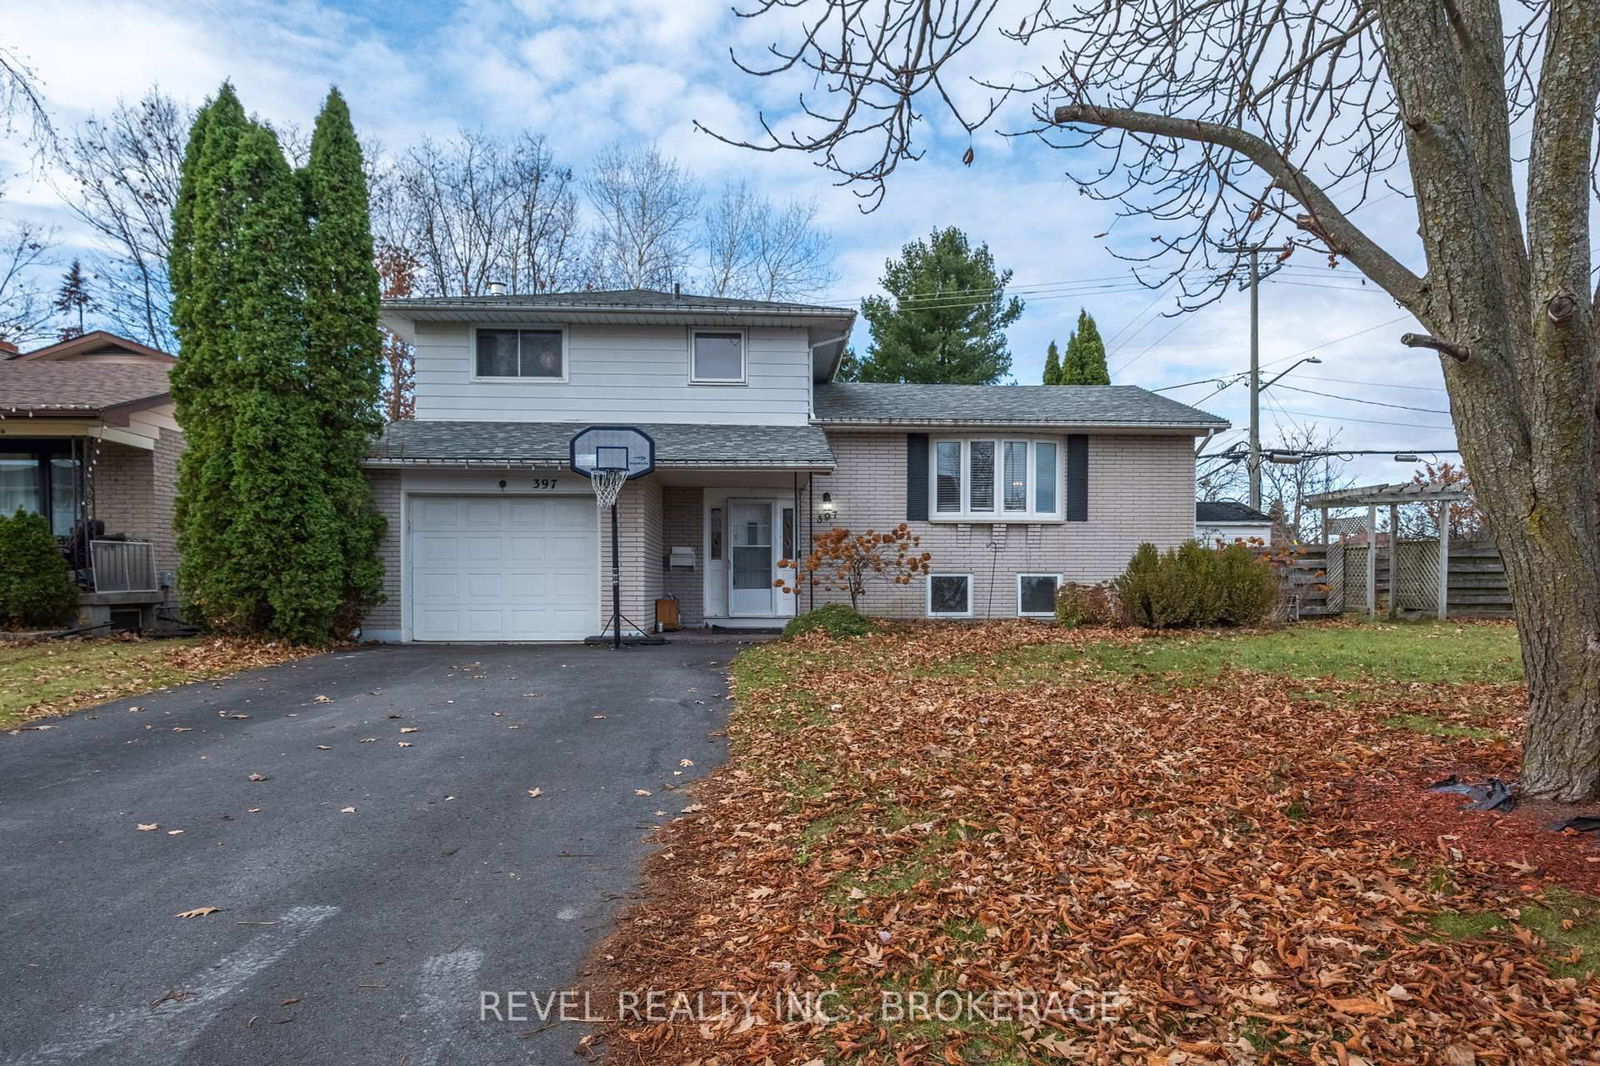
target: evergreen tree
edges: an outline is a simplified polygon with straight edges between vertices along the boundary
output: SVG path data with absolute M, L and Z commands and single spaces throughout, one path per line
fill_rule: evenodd
M 1042 383 L 1046 385 L 1056 385 L 1061 384 L 1062 366 L 1060 355 L 1056 342 L 1052 338 L 1047 350 L 1047 356 L 1044 369 Z
M 987 245 L 972 248 L 965 234 L 954 227 L 934 230 L 927 242 L 918 240 L 905 245 L 899 258 L 888 261 L 881 283 L 890 297 L 868 297 L 861 306 L 872 336 L 866 358 L 859 363 L 859 380 L 867 382 L 994 384 L 1010 370 L 1011 360 L 1004 330 L 1022 314 L 1023 301 L 1004 295 L 1012 271 L 997 271 Z
M 380 280 L 374 262 L 369 205 L 362 154 L 344 98 L 335 88 L 329 94 L 313 131 L 307 166 L 300 172 L 310 226 L 305 271 L 308 330 L 307 368 L 311 392 L 326 439 L 327 490 L 343 519 L 342 601 L 336 626 L 347 633 L 379 598 L 383 570 L 377 552 L 386 524 L 373 505 L 369 488 L 359 465 L 372 439 L 382 428 L 381 391 L 382 342 L 378 325 Z
M 85 312 L 94 306 L 87 279 L 82 270 L 79 260 L 74 257 L 52 304 L 53 309 L 60 314 L 76 317 L 76 323 L 60 329 L 60 338 L 64 340 L 83 335 Z
M 208 622 L 225 631 L 263 633 L 314 643 L 336 634 L 335 621 L 344 600 L 343 516 L 328 483 L 329 444 L 322 405 L 313 395 L 304 284 L 309 241 L 301 189 L 271 130 L 248 119 L 229 85 L 205 106 L 191 132 L 174 226 L 174 320 L 183 355 L 172 371 L 173 394 L 188 443 L 180 465 L 177 519 L 184 596 Z
M 1104 344 L 1094 320 L 1085 310 L 1080 309 L 1077 326 L 1069 340 L 1066 357 L 1063 364 L 1060 384 L 1085 385 L 1110 385 L 1110 380 Z

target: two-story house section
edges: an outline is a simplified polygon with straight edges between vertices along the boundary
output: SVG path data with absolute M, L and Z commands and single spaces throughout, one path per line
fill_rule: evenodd
M 909 586 L 880 585 L 863 606 L 868 613 L 898 617 L 982 618 L 1050 615 L 1059 582 L 1106 580 L 1120 572 L 1140 541 L 1172 546 L 1194 535 L 1194 439 L 1226 427 L 1224 420 L 1134 387 L 880 385 L 833 383 L 856 316 L 850 308 L 632 291 L 394 300 L 385 304 L 384 323 L 414 345 L 416 418 L 389 424 L 367 462 L 376 500 L 388 519 L 386 599 L 366 620 L 367 637 L 404 641 L 579 640 L 598 633 L 609 611 L 609 533 L 586 481 L 568 468 L 570 438 L 587 425 L 637 425 L 656 442 L 656 471 L 626 485 L 618 502 L 625 633 L 652 629 L 658 598 L 674 597 L 684 625 L 766 628 L 840 595 L 805 587 L 797 596 L 782 561 L 804 556 L 814 535 L 837 524 L 857 532 L 909 523 L 932 558 L 932 575 Z

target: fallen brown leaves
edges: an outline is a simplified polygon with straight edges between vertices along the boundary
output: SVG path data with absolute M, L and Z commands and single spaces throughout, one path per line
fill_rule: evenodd
M 1342 797 L 1349 784 L 1451 759 L 1485 742 L 1420 734 L 1384 724 L 1398 712 L 1451 718 L 1464 698 L 1443 686 L 1318 683 L 1315 701 L 1295 681 L 1238 671 L 1203 686 L 1160 689 L 1066 656 L 1049 680 L 1016 677 L 984 664 L 1021 646 L 1139 638 L 1018 624 L 918 627 L 833 645 L 819 635 L 749 653 L 730 730 L 733 759 L 696 789 L 697 807 L 661 831 L 643 902 L 627 912 L 587 981 L 602 998 L 617 990 L 733 991 L 756 997 L 757 1016 L 686 1022 L 623 1021 L 600 1028 L 612 1062 L 647 1064 L 1016 1062 L 1177 1063 L 1556 1063 L 1600 1060 L 1600 984 L 1555 976 L 1534 935 L 1453 939 L 1435 934 L 1428 917 L 1442 911 L 1511 913 L 1525 895 L 1498 865 L 1460 856 L 1440 878 L 1440 857 L 1351 816 Z M 1123 997 L 1116 1021 L 1027 1025 L 885 1021 L 877 1009 L 880 989 L 1110 991 Z M 838 991 L 832 1022 L 778 1014 L 780 995 Z M 1508 723 L 1522 713 L 1515 688 L 1477 686 L 1469 697 Z

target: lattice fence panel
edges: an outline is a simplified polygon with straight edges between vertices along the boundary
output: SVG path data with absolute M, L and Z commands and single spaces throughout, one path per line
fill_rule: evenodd
M 1366 593 L 1366 579 L 1367 557 L 1371 547 L 1364 545 L 1347 544 L 1343 548 L 1343 572 L 1341 609 L 1345 612 L 1366 612 L 1368 608 Z
M 1327 585 L 1326 606 L 1329 613 L 1338 614 L 1344 610 L 1345 545 L 1336 543 L 1328 546 L 1323 582 Z
M 1394 555 L 1392 577 L 1395 603 L 1398 608 L 1432 612 L 1437 610 L 1439 577 L 1438 540 L 1420 540 L 1398 542 Z

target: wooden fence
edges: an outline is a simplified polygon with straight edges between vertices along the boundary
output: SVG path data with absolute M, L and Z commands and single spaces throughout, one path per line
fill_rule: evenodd
M 1366 544 L 1356 543 L 1330 545 L 1304 545 L 1297 549 L 1286 575 L 1285 592 L 1287 610 L 1302 617 L 1366 612 Z M 1492 544 L 1451 541 L 1447 598 L 1449 615 L 1460 617 L 1510 617 L 1512 603 L 1503 563 Z M 1437 561 L 1437 540 L 1403 541 L 1399 544 L 1402 579 L 1398 607 L 1402 616 L 1435 613 L 1437 572 Z M 1389 543 L 1377 546 L 1376 581 L 1379 614 L 1387 615 L 1391 598 L 1393 552 Z

